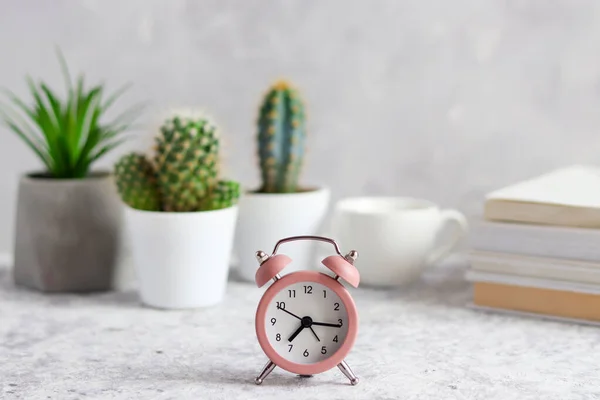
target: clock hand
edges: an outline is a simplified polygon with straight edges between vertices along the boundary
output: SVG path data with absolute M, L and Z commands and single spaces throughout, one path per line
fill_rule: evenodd
M 313 326 L 309 327 L 312 332 L 318 341 L 320 342 L 320 339 L 319 338 L 313 329 L 312 327 Z
M 343 325 L 339 324 L 322 323 L 320 322 L 312 322 L 312 325 L 323 326 L 334 327 L 339 328 Z
M 283 311 L 293 316 L 298 319 L 302 319 L 301 318 L 285 309 L 286 308 L 277 307 L 278 309 Z
M 304 328 L 304 325 L 302 325 L 289 337 L 288 341 L 291 342 L 292 342 Z

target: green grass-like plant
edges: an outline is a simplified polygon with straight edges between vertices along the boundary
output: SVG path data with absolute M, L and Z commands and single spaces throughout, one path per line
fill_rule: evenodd
M 8 89 L 2 89 L 2 93 L 8 97 L 12 106 L 0 103 L 0 116 L 8 128 L 22 139 L 44 164 L 48 177 L 59 179 L 78 179 L 87 177 L 93 163 L 126 140 L 122 134 L 132 128 L 132 124 L 144 108 L 139 104 L 132 106 L 114 118 L 111 122 L 103 123 L 101 119 L 109 108 L 128 88 L 129 83 L 104 99 L 104 88 L 102 84 L 87 88 L 84 84 L 84 76 L 80 74 L 76 83 L 72 82 L 66 62 L 60 51 L 57 51 L 67 88 L 66 98 L 61 98 L 44 82 L 35 83 L 31 77 L 27 75 L 27 82 L 34 102 L 30 106 Z

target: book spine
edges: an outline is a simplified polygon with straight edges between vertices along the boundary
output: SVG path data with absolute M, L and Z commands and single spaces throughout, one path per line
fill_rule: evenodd
M 468 240 L 471 249 L 481 251 L 526 255 L 551 258 L 579 260 L 584 261 L 600 262 L 600 231 L 592 229 L 565 228 L 487 222 L 473 225 Z
M 483 312 L 496 313 L 511 316 L 525 317 L 534 319 L 545 320 L 564 323 L 567 324 L 576 324 L 586 326 L 600 327 L 600 321 L 587 320 L 583 319 L 575 318 L 563 317 L 547 314 L 534 313 L 530 312 L 513 310 L 509 309 L 494 307 L 478 305 L 472 302 L 465 304 L 467 308 Z
M 549 279 L 545 279 L 519 276 L 519 277 L 503 274 L 468 270 L 465 274 L 465 279 L 469 282 L 475 283 L 480 282 L 514 286 L 519 287 L 544 289 L 560 291 L 600 295 L 600 287 L 594 284 L 574 282 L 568 282 Z
M 475 257 L 471 257 L 471 269 L 474 271 L 506 274 L 518 277 L 527 277 L 556 280 L 576 283 L 579 282 L 600 285 L 600 268 L 593 269 L 569 266 L 562 266 L 550 264 L 532 264 L 496 261 L 488 260 Z

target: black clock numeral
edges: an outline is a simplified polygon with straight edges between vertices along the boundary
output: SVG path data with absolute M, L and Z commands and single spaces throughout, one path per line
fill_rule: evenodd
M 325 297 L 326 299 L 326 294 L 327 294 L 326 290 L 323 290 L 324 299 Z
M 322 346 L 321 350 L 321 354 L 326 354 L 327 352 L 326 346 Z
M 276 308 L 281 309 L 285 309 L 285 302 L 276 302 Z
M 339 311 L 339 308 L 340 304 L 336 302 L 335 304 L 334 302 L 334 309 L 335 311 Z
M 309 355 L 309 353 L 306 348 L 304 352 L 303 351 L 303 356 L 306 357 L 310 356 Z
M 271 318 L 270 323 L 271 321 L 272 327 L 276 322 L 276 318 Z
M 313 290 L 312 286 L 308 285 L 309 286 L 304 286 L 304 293 L 307 294 L 312 294 L 312 288 Z
M 338 336 L 337 335 L 333 338 L 333 342 L 338 342 Z
M 289 351 L 290 353 L 293 347 L 293 345 L 291 344 L 288 345 L 289 347 L 288 353 Z
M 343 322 L 342 319 L 338 319 L 338 323 L 340 327 L 343 326 Z
M 296 290 L 292 289 L 293 290 L 288 290 L 289 296 L 290 298 L 294 297 L 295 299 L 296 295 Z
M 278 333 L 276 336 L 276 341 L 281 341 L 281 334 Z

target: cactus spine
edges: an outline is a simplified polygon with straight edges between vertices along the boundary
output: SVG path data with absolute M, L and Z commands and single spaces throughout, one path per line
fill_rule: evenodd
M 219 150 L 219 137 L 217 127 L 205 118 L 185 118 L 176 115 L 165 122 L 156 138 L 155 154 L 149 159 L 135 153 L 124 156 L 115 164 L 115 173 L 120 194 L 124 202 L 134 208 L 158 211 L 184 212 L 214 210 L 229 207 L 236 204 L 240 195 L 240 185 L 234 181 L 219 180 L 218 156 Z M 147 197 L 152 192 L 151 198 L 144 201 L 139 199 L 141 191 L 142 187 Z M 135 164 L 136 168 L 130 167 Z
M 259 192 L 268 193 L 292 193 L 298 190 L 298 181 L 303 160 L 306 134 L 304 105 L 297 90 L 285 81 L 279 81 L 272 86 L 265 96 L 259 112 L 258 125 L 258 150 L 262 180 L 262 186 Z

